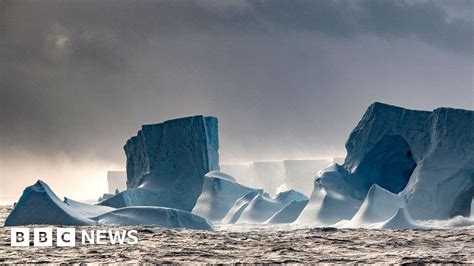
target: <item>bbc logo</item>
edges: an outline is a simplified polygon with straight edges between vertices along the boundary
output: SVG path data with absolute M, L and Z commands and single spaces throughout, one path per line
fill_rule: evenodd
M 44 228 L 33 228 L 33 246 L 45 247 L 49 247 L 53 245 L 53 228 L 49 227 Z M 75 246 L 75 242 L 76 238 L 75 228 L 56 228 L 56 245 L 58 246 L 71 247 Z M 11 227 L 11 246 L 30 246 L 30 229 L 21 227 Z

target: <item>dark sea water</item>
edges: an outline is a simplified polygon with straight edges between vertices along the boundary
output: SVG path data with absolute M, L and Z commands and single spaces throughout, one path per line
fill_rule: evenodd
M 0 263 L 82 263 L 144 262 L 157 263 L 470 263 L 474 263 L 474 229 L 430 230 L 381 230 L 321 228 L 290 230 L 271 228 L 232 228 L 218 227 L 214 231 L 171 230 L 154 227 L 107 227 L 107 229 L 138 229 L 139 244 L 135 245 L 83 245 L 78 243 L 76 247 L 10 247 L 10 228 L 1 226 L 0 231 Z M 0 225 L 4 223 L 5 218 L 11 210 L 11 206 L 3 206 L 0 211 Z M 76 230 L 87 229 L 95 229 L 99 227 L 76 227 Z

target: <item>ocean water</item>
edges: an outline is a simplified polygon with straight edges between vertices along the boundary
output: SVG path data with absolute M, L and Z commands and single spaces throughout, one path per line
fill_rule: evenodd
M 473 227 L 444 230 L 380 230 L 319 228 L 294 230 L 274 227 L 261 228 L 229 227 L 219 226 L 213 231 L 172 230 L 155 227 L 120 227 L 138 230 L 139 243 L 135 245 L 82 245 L 78 243 L 76 247 L 10 247 L 10 228 L 1 226 L 0 231 L 0 263 L 102 263 L 125 262 L 172 263 L 474 263 L 474 231 Z M 3 224 L 6 217 L 11 210 L 11 206 L 3 206 L 0 211 L 0 224 Z M 95 229 L 99 227 L 76 227 L 76 230 L 87 229 Z M 118 229 L 118 227 L 107 227 L 107 229 Z

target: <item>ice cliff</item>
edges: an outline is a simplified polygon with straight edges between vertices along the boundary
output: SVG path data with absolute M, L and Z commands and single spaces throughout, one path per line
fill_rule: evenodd
M 218 121 L 215 117 L 194 116 L 166 121 L 158 124 L 144 125 L 137 135 L 126 142 L 124 148 L 127 159 L 127 185 L 128 189 L 140 188 L 159 192 L 162 203 L 157 202 L 156 206 L 168 207 L 191 211 L 201 193 L 205 174 L 213 170 L 219 170 L 218 143 Z
M 352 218 L 350 207 L 353 203 L 362 202 L 371 186 L 376 184 L 387 191 L 402 196 L 405 203 L 404 211 L 400 211 L 398 219 L 406 213 L 410 214 L 416 219 L 444 219 L 459 215 L 468 216 L 471 202 L 474 192 L 474 111 L 449 108 L 438 108 L 431 112 L 406 109 L 381 103 L 374 103 L 369 107 L 361 120 L 350 135 L 346 143 L 347 156 L 342 166 L 335 164 L 320 172 L 316 180 L 313 195 L 298 220 L 312 222 L 327 220 L 333 221 Z M 344 215 L 325 215 L 326 211 L 335 209 L 331 205 L 338 206 L 344 209 Z

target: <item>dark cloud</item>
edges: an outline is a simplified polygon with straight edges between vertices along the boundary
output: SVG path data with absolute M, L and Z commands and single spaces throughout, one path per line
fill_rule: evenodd
M 217 116 L 220 120 L 221 154 L 224 161 L 339 155 L 344 152 L 343 142 L 366 108 L 373 101 L 384 101 L 409 107 L 427 109 L 442 105 L 472 109 L 472 39 L 473 21 L 461 11 L 472 6 L 472 1 L 456 1 L 451 5 L 443 1 L 305 1 L 301 0 L 269 1 L 44 1 L 4 1 L 0 2 L 0 141 L 0 159 L 18 155 L 17 163 L 26 158 L 42 157 L 43 161 L 56 156 L 83 161 L 85 157 L 122 165 L 124 161 L 122 147 L 127 138 L 135 134 L 141 124 L 159 122 L 171 118 L 201 113 Z

